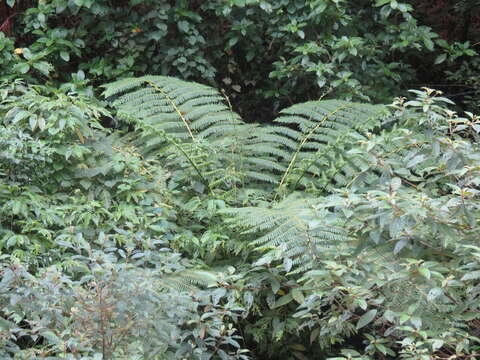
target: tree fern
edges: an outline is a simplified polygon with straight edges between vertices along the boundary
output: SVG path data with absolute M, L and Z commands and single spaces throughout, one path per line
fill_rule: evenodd
M 208 186 L 229 186 L 247 181 L 276 184 L 281 188 L 288 184 L 307 186 L 326 187 L 332 180 L 341 185 L 345 185 L 366 169 L 366 165 L 345 153 L 357 143 L 365 139 L 366 133 L 380 123 L 381 116 L 385 110 L 385 106 L 362 104 L 331 100 L 309 102 L 295 105 L 282 111 L 282 115 L 275 121 L 277 126 L 263 127 L 243 123 L 238 115 L 232 111 L 222 95 L 210 87 L 163 76 L 146 76 L 140 78 L 126 79 L 107 85 L 104 94 L 107 98 L 111 98 L 121 114 L 134 119 L 141 130 L 140 140 L 146 153 L 159 153 L 168 144 L 173 145 L 195 170 L 203 182 L 208 182 Z M 186 149 L 185 143 L 194 144 Z
M 277 163 L 275 156 L 279 155 L 281 150 L 277 149 L 270 141 L 266 141 L 268 130 L 257 125 L 243 123 L 238 115 L 233 112 L 225 98 L 212 88 L 200 84 L 182 81 L 174 78 L 159 76 L 144 76 L 146 77 L 125 79 L 106 85 L 104 95 L 113 100 L 113 104 L 125 118 L 133 120 L 139 130 L 136 144 L 142 144 L 143 154 L 157 156 L 167 154 L 179 166 L 179 158 L 184 158 L 183 171 L 187 167 L 192 167 L 203 183 L 211 189 L 217 187 L 231 188 L 247 180 L 264 183 L 272 183 L 277 181 L 273 173 L 284 170 L 282 165 Z

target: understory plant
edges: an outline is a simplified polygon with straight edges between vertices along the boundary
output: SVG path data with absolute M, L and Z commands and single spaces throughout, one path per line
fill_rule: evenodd
M 480 122 L 471 112 L 460 115 L 449 109 L 453 104 L 435 90 L 412 91 L 412 99 L 399 98 L 389 106 L 337 100 L 318 100 L 290 106 L 269 126 L 246 123 L 232 110 L 229 98 L 208 86 L 159 75 L 120 80 L 104 86 L 104 97 L 111 107 L 109 111 L 88 94 L 11 82 L 2 87 L 0 111 L 3 130 L 0 137 L 2 279 L 0 285 L 2 355 L 7 358 L 49 357 L 53 358 L 198 359 L 434 359 L 480 357 L 479 310 L 480 248 L 478 242 L 480 152 L 478 146 Z M 100 124 L 113 115 L 117 128 L 107 130 Z
M 1 86 L 2 131 L 0 137 L 0 222 L 1 280 L 0 284 L 1 322 L 0 333 L 2 358 L 23 359 L 41 358 L 92 359 L 212 359 L 217 358 L 246 359 L 234 321 L 243 314 L 243 309 L 224 291 L 216 292 L 216 282 L 222 278 L 220 273 L 205 266 L 201 260 L 188 259 L 174 250 L 170 243 L 191 232 L 177 225 L 178 212 L 165 183 L 169 173 L 157 161 L 144 159 L 135 146 L 101 126 L 101 120 L 110 114 L 95 99 L 64 89 L 55 90 L 44 86 L 29 86 L 18 81 Z

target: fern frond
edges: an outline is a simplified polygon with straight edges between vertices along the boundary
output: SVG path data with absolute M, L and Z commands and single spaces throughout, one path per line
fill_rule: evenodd
M 279 190 L 286 185 L 325 188 L 334 180 L 336 185 L 345 185 L 353 180 L 362 181 L 366 178 L 360 175 L 365 169 L 361 162 L 350 160 L 346 152 L 364 140 L 367 132 L 379 124 L 381 115 L 385 110 L 385 106 L 362 104 L 331 100 L 309 102 L 295 105 L 282 111 L 282 115 L 276 120 L 276 126 L 265 127 L 243 123 L 219 92 L 207 86 L 162 76 L 145 76 L 140 78 L 122 80 L 106 85 L 104 95 L 112 99 L 119 112 L 134 120 L 140 131 L 137 146 L 144 149 L 147 155 L 175 154 L 184 159 L 207 187 L 218 186 L 227 188 L 249 182 L 249 186 L 273 184 L 278 184 Z M 215 169 L 223 169 L 223 172 L 211 172 Z
M 287 198 L 271 208 L 259 207 L 249 207 L 224 210 L 233 217 L 229 221 L 236 226 L 244 229 L 244 234 L 256 234 L 252 244 L 256 249 L 263 254 L 259 262 L 289 258 L 297 268 L 295 271 L 304 271 L 316 267 L 322 259 L 327 258 L 344 246 L 351 240 L 347 233 L 342 229 L 331 226 L 322 220 L 329 214 L 316 208 L 316 200 Z
M 162 130 L 181 139 L 190 138 L 193 142 L 200 138 L 218 137 L 217 132 L 221 130 L 218 125 L 238 125 L 242 123 L 238 115 L 232 111 L 224 102 L 224 98 L 215 90 L 210 87 L 196 83 L 187 82 L 174 78 L 162 76 L 143 76 L 145 77 L 125 79 L 105 85 L 104 97 L 114 98 L 113 105 L 122 113 L 139 118 L 157 130 Z
M 212 271 L 193 269 L 186 269 L 184 270 L 175 272 L 171 274 L 163 276 L 157 280 L 161 287 L 177 291 L 195 291 L 201 288 L 212 286 L 218 283 L 220 279 L 220 275 Z
M 276 126 L 272 130 L 281 140 L 277 140 L 285 150 L 291 152 L 286 169 L 280 181 L 279 188 L 294 181 L 294 189 L 307 177 L 310 182 L 316 177 L 325 176 L 324 172 L 332 166 L 338 167 L 337 161 L 339 154 L 343 154 L 365 138 L 366 133 L 380 124 L 380 120 L 386 109 L 383 105 L 373 105 L 334 100 L 320 100 L 295 105 L 282 111 L 282 115 L 274 121 L 284 126 Z M 346 179 L 359 172 L 362 168 L 356 168 L 352 163 L 349 168 L 339 168 L 332 172 L 340 181 L 342 176 Z M 296 178 L 291 179 L 295 173 Z
M 132 120 L 138 130 L 135 144 L 148 156 L 160 156 L 172 159 L 169 165 L 186 170 L 189 166 L 205 185 L 211 189 L 218 186 L 228 188 L 240 183 L 274 183 L 278 181 L 274 173 L 284 172 L 284 167 L 277 163 L 277 158 L 289 155 L 274 144 L 279 138 L 273 138 L 267 129 L 255 125 L 243 123 L 238 115 L 233 111 L 219 92 L 207 86 L 162 76 L 146 76 L 139 78 L 122 80 L 106 85 L 104 95 L 113 100 L 113 104 L 123 116 Z M 259 137 L 260 134 L 269 135 L 268 139 Z

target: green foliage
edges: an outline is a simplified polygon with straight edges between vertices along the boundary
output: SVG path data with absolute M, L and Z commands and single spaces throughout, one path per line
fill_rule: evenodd
M 431 28 L 433 17 L 419 12 L 421 2 L 392 0 L 360 1 L 289 0 L 167 1 L 139 0 L 9 0 L 0 4 L 0 27 L 6 7 L 10 38 L 0 31 L 0 345 L 1 359 L 248 359 L 404 359 L 409 360 L 474 359 L 480 356 L 480 248 L 478 242 L 480 211 L 480 120 L 472 111 L 459 115 L 446 94 L 426 88 L 382 105 L 416 84 L 437 83 L 448 93 L 455 93 L 464 108 L 476 109 L 479 66 L 474 35 L 467 27 L 462 41 L 444 40 Z M 468 25 L 479 1 L 460 1 L 451 9 Z
M 313 102 L 295 105 L 282 111 L 280 116 L 274 122 L 285 126 L 278 127 L 273 130 L 285 138 L 279 141 L 285 146 L 287 153 L 292 154 L 288 159 L 289 162 L 280 182 L 280 188 L 291 181 L 296 189 L 300 184 L 306 187 L 314 183 L 320 185 L 321 181 L 312 181 L 311 177 L 322 178 L 323 186 L 346 185 L 349 181 L 358 180 L 357 174 L 362 172 L 362 162 L 358 158 L 345 153 L 360 141 L 365 141 L 369 131 L 379 125 L 384 107 L 380 105 L 359 104 L 343 101 L 330 100 Z M 345 164 L 340 168 L 341 163 Z
M 312 199 L 303 199 L 287 198 L 271 208 L 255 207 L 247 207 L 236 209 L 229 209 L 228 213 L 233 214 L 235 227 L 248 229 L 246 233 L 262 233 L 261 237 L 250 243 L 258 251 L 266 253 L 256 264 L 261 265 L 270 264 L 276 261 L 285 260 L 283 264 L 287 272 L 291 271 L 293 266 L 297 265 L 300 269 L 294 271 L 304 271 L 319 266 L 318 262 L 324 257 L 328 258 L 341 251 L 345 244 L 352 240 L 342 228 L 325 225 L 325 223 L 318 220 L 330 215 Z
M 221 304 L 210 293 L 197 291 L 194 296 L 171 289 L 176 286 L 171 274 L 183 270 L 187 264 L 179 262 L 180 256 L 165 250 L 141 252 L 129 247 L 124 250 L 116 247 L 114 242 L 104 237 L 96 242 L 97 250 L 93 250 L 90 246 L 75 248 L 78 254 L 74 260 L 75 275 L 71 275 L 54 266 L 43 269 L 36 277 L 31 276 L 22 265 L 14 263 L 3 266 L 0 299 L 3 314 L 8 320 L 2 319 L 2 328 L 6 333 L 2 340 L 2 357 L 9 358 L 12 354 L 21 359 L 48 357 L 75 359 L 158 359 L 187 358 L 195 359 L 212 358 L 216 352 L 222 354 L 221 358 L 242 359 L 241 351 L 223 350 L 224 345 L 239 348 L 232 321 L 238 318 L 241 309 L 230 303 Z M 169 292 L 164 291 L 164 282 L 168 283 Z
M 193 1 L 175 0 L 163 1 L 141 0 L 137 1 L 79 0 L 28 1 L 17 2 L 16 15 L 12 20 L 16 50 L 11 39 L 0 38 L 0 50 L 6 66 L 2 66 L 0 78 L 19 77 L 41 83 L 47 80 L 52 83 L 70 81 L 70 75 L 82 70 L 96 85 L 126 77 L 148 74 L 175 76 L 223 87 L 237 108 L 252 121 L 270 120 L 278 109 L 292 103 L 317 99 L 322 96 L 339 99 L 381 102 L 390 102 L 400 88 L 405 89 L 413 83 L 444 82 L 447 72 L 454 72 L 457 78 L 463 74 L 457 70 L 461 64 L 478 75 L 473 41 L 449 42 L 442 39 L 429 27 L 422 24 L 414 2 L 391 0 L 332 1 L 318 0 L 299 1 L 295 0 L 268 1 L 264 0 L 240 1 Z M 467 1 L 458 4 L 460 14 L 473 7 Z M 473 77 L 464 74 L 460 82 L 472 86 Z M 444 85 L 459 85 L 454 75 Z M 435 75 L 432 79 L 425 73 L 435 65 Z
M 274 126 L 261 128 L 258 137 L 268 142 L 249 155 L 260 159 L 267 154 L 273 155 L 283 168 L 263 169 L 276 181 L 259 186 L 258 180 L 247 180 L 242 183 L 244 197 L 232 192 L 204 193 L 208 200 L 220 196 L 225 200 L 217 216 L 226 217 L 224 226 L 216 217 L 203 217 L 199 228 L 220 233 L 226 236 L 214 258 L 193 250 L 187 241 L 175 245 L 212 263 L 232 266 L 224 284 L 249 311 L 248 317 L 240 322 L 247 343 L 254 343 L 258 353 L 273 358 L 303 359 L 315 354 L 314 346 L 319 346 L 325 355 L 354 354 L 368 358 L 388 356 L 412 359 L 472 354 L 478 352 L 476 290 L 471 291 L 468 282 L 477 277 L 476 241 L 478 210 L 477 198 L 479 179 L 478 118 L 471 113 L 462 118 L 444 106 L 450 101 L 429 89 L 414 92 L 417 98 L 411 101 L 400 99 L 393 104 L 394 113 L 388 113 L 385 107 L 327 100 L 296 105 L 285 110 Z M 155 106 L 158 119 L 175 120 L 180 128 L 179 145 L 196 144 L 181 122 L 198 111 L 185 105 L 182 116 L 163 106 Z M 210 147 L 197 148 L 204 158 L 212 159 Z M 146 94 L 155 93 L 155 101 L 166 101 L 146 83 Z M 154 78 L 163 87 L 177 82 L 167 78 Z M 217 141 L 213 130 L 204 143 L 214 146 Z M 221 161 L 215 165 L 220 174 L 228 171 Z M 117 99 L 117 104 L 134 116 L 133 110 Z M 251 125 L 238 123 L 235 128 L 240 133 Z M 215 114 L 217 108 L 209 104 L 206 117 Z M 152 111 L 145 107 L 147 116 L 139 112 L 139 119 L 148 119 Z M 128 103 L 135 101 L 134 92 L 127 92 Z M 225 121 L 232 115 L 222 106 Z M 175 106 L 183 106 L 185 99 L 176 99 Z M 131 84 L 145 83 L 144 79 L 127 81 Z M 157 158 L 162 158 L 163 152 L 157 148 Z M 249 171 L 249 164 L 237 171 Z M 220 131 L 220 138 L 229 135 Z M 136 103 L 142 108 L 143 99 Z M 170 170 L 178 165 L 168 164 Z
M 232 111 L 228 98 L 223 97 L 216 91 L 206 86 L 190 83 L 167 77 L 155 76 L 147 76 L 142 78 L 121 80 L 106 86 L 105 96 L 110 97 L 118 96 L 112 104 L 119 110 L 119 115 L 131 120 L 140 131 L 134 142 L 142 144 L 144 155 L 161 156 L 171 163 L 175 161 L 174 168 L 180 167 L 184 176 L 186 167 L 193 169 L 193 174 L 188 174 L 194 182 L 192 186 L 198 192 L 202 194 L 206 188 L 212 193 L 216 187 L 228 191 L 235 191 L 240 184 L 252 179 L 262 182 L 276 183 L 275 171 L 283 171 L 284 167 L 276 163 L 274 156 L 287 154 L 274 146 L 278 138 L 256 125 L 248 125 L 242 122 L 239 116 Z
M 212 358 L 244 359 L 233 323 L 243 309 L 213 288 L 222 275 L 198 263 L 194 264 L 170 249 L 169 242 L 192 233 L 176 225 L 177 210 L 165 184 L 168 174 L 156 162 L 144 159 L 133 145 L 108 132 L 100 125 L 99 117 L 109 115 L 94 99 L 65 90 L 26 85 L 16 82 L 2 86 L 0 154 L 1 221 L 0 226 L 2 261 L 1 315 L 5 326 L 2 331 L 2 357 L 28 358 L 44 356 L 75 358 L 150 358 Z
M 235 209 L 228 212 L 235 227 L 246 228 L 245 235 L 258 255 L 248 288 L 270 288 L 271 292 L 264 293 L 271 309 L 281 308 L 290 313 L 291 318 L 278 314 L 272 320 L 274 338 L 287 342 L 304 338 L 309 339 L 310 345 L 303 340 L 304 356 L 284 349 L 284 357 L 308 358 L 309 349 L 315 343 L 328 350 L 357 336 L 363 338 L 366 345 L 356 346 L 355 350 L 373 358 L 384 356 L 409 359 L 441 358 L 448 355 L 476 354 L 479 349 L 476 290 L 472 294 L 467 281 L 476 277 L 477 255 L 479 162 L 478 133 L 478 118 L 469 113 L 464 119 L 442 105 L 449 101 L 428 88 L 425 92 L 416 91 L 417 99 L 405 102 L 401 98 L 395 105 L 396 115 L 386 121 L 388 128 L 357 144 L 348 152 L 365 165 L 357 174 L 368 172 L 375 175 L 370 182 L 359 187 L 341 183 L 331 184 L 331 189 L 322 188 L 297 200 L 288 198 L 273 206 Z M 264 317 L 250 328 L 251 335 L 265 341 Z M 276 287 L 267 274 L 275 274 Z M 263 292 L 253 291 L 255 298 Z M 298 302 L 299 306 L 292 306 L 292 301 Z M 274 352 L 282 351 L 280 345 Z
M 134 79 L 127 79 L 108 85 L 104 94 L 107 98 L 116 95 L 130 91 L 116 99 L 113 105 L 130 116 L 134 115 L 142 119 L 149 125 L 159 132 L 164 131 L 180 139 L 188 138 L 194 142 L 204 139 L 218 138 L 224 135 L 224 129 L 240 124 L 240 118 L 223 104 L 224 100 L 217 92 L 209 87 L 193 83 L 189 83 L 173 78 L 147 76 L 142 78 Z M 177 123 L 179 118 L 183 124 Z
M 2 356 L 6 358 L 59 357 L 74 359 L 238 359 L 259 358 L 282 359 L 417 359 L 474 358 L 480 352 L 479 307 L 480 249 L 478 245 L 480 168 L 479 117 L 467 112 L 463 117 L 448 108 L 454 104 L 435 90 L 412 91 L 414 99 L 398 98 L 390 107 L 335 100 L 313 101 L 288 107 L 270 127 L 244 123 L 231 109 L 228 98 L 206 86 L 160 76 L 122 79 L 105 87 L 105 95 L 115 109 L 117 129 L 105 129 L 101 124 L 111 114 L 83 87 L 77 89 L 73 83 L 58 89 L 15 81 L 1 87 L 0 171 L 2 278 L 0 285 Z

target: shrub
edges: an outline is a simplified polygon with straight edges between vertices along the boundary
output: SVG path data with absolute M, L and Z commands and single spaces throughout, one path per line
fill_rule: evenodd
M 321 357 L 332 359 L 373 359 L 377 358 L 432 359 L 475 357 L 480 352 L 478 290 L 480 268 L 478 187 L 480 183 L 479 119 L 471 113 L 460 116 L 448 108 L 453 103 L 433 89 L 413 90 L 414 99 L 398 98 L 390 107 L 337 100 L 322 100 L 298 104 L 283 110 L 271 127 L 244 123 L 221 94 L 210 87 L 161 76 L 143 76 L 106 84 L 104 94 L 115 108 L 120 123 L 131 131 L 107 130 L 100 125 L 100 117 L 110 115 L 93 97 L 72 92 L 72 88 L 56 89 L 16 82 L 3 85 L 0 112 L 4 122 L 0 143 L 2 263 L 0 290 L 3 357 L 139 358 L 247 359 L 249 354 L 261 358 L 302 359 Z

